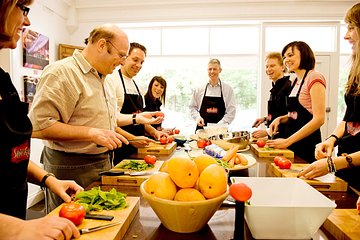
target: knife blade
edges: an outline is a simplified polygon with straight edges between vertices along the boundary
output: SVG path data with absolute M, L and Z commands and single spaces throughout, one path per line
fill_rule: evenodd
M 79 229 L 80 234 L 84 234 L 89 233 L 100 230 L 114 226 L 124 223 L 121 221 L 117 222 L 116 222 L 108 224 L 102 225 L 95 227 L 89 228 L 85 228 Z
M 92 214 L 88 214 L 88 212 L 85 216 L 86 219 L 90 219 L 103 220 L 110 221 L 115 217 L 110 215 Z
M 99 173 L 100 176 L 119 176 L 124 175 L 135 176 L 139 176 L 152 175 L 158 172 L 156 171 L 127 171 L 107 170 L 109 171 L 104 171 Z

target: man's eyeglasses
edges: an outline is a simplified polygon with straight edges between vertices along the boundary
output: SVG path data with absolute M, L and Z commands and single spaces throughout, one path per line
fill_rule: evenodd
M 27 16 L 30 10 L 30 8 L 21 4 L 17 4 L 16 6 L 20 8 L 23 12 L 23 15 L 26 16 Z
M 115 48 L 118 53 L 119 58 L 123 60 L 124 60 L 129 56 L 120 53 L 120 51 L 116 48 L 112 42 L 107 40 L 106 42 L 110 43 L 111 44 L 113 48 Z

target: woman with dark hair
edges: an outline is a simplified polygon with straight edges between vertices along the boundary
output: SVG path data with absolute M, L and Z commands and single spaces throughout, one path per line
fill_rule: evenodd
M 348 29 L 344 37 L 352 46 L 352 63 L 346 86 L 345 99 L 346 107 L 346 111 L 342 121 L 325 141 L 316 146 L 315 156 L 318 160 L 302 171 L 299 175 L 310 179 L 324 175 L 330 172 L 336 172 L 335 174 L 349 183 L 349 185 L 360 191 L 360 104 L 360 85 L 359 81 L 360 75 L 360 3 L 357 3 L 348 10 L 345 16 L 345 20 Z M 338 157 L 331 158 L 335 145 L 338 145 Z M 360 197 L 358 203 L 358 209 L 360 209 Z
M 288 114 L 276 118 L 270 126 L 270 133 L 277 133 L 280 124 L 286 124 L 286 137 L 268 141 L 268 146 L 276 148 L 288 148 L 293 151 L 295 155 L 306 161 L 311 162 L 315 161 L 314 153 L 315 149 L 315 145 L 321 142 L 321 135 L 320 128 L 325 121 L 326 83 L 324 76 L 319 72 L 315 70 L 315 57 L 313 52 L 306 42 L 299 41 L 295 41 L 286 45 L 282 51 L 284 62 L 289 71 L 295 74 L 295 79 L 292 84 L 290 95 L 286 99 L 286 106 Z
M 159 76 L 154 76 L 151 80 L 148 86 L 148 89 L 144 97 L 145 101 L 145 106 L 144 111 L 151 112 L 157 111 L 161 111 L 160 106 L 165 105 L 166 89 L 167 85 L 166 81 L 163 77 Z M 160 131 L 162 130 L 161 123 L 159 124 L 153 124 L 152 126 L 158 130 Z
M 68 193 L 80 191 L 83 189 L 73 181 L 67 181 L 59 180 L 52 174 L 47 172 L 30 160 L 30 140 L 32 132 L 32 124 L 27 116 L 28 108 L 28 104 L 20 101 L 17 91 L 12 83 L 9 74 L 0 67 L 0 180 L 2 195 L 0 199 L 0 239 L 70 239 L 73 237 L 77 238 L 81 235 L 75 225 L 67 219 L 54 216 L 48 216 L 38 219 L 25 221 L 27 197 L 27 182 L 39 184 L 43 187 L 47 187 L 52 191 L 62 197 L 63 200 L 69 202 L 72 200 Z M 0 49 L 15 49 L 20 38 L 20 34 L 23 27 L 31 25 L 28 16 L 30 10 L 29 6 L 34 0 L 1 0 L 0 5 Z

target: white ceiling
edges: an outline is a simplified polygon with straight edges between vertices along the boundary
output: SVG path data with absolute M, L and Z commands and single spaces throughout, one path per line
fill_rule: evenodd
M 315 1 L 299 0 L 293 0 L 289 1 L 281 0 L 49 0 L 52 1 L 61 1 L 71 8 L 75 10 L 77 20 L 81 23 L 88 22 L 126 22 L 189 21 L 234 20 L 337 20 L 342 19 L 347 9 L 357 2 L 345 0 L 338 1 L 332 0 L 319 0 Z M 67 11 L 68 14 L 72 11 Z

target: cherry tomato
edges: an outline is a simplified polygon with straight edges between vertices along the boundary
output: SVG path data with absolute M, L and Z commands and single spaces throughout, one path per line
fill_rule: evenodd
M 291 161 L 285 158 L 283 158 L 278 161 L 278 165 L 280 169 L 290 169 L 292 164 Z
M 60 210 L 59 215 L 61 217 L 66 218 L 73 222 L 76 225 L 80 225 L 85 217 L 86 213 L 86 212 L 85 208 L 81 205 L 76 203 L 65 203 Z
M 203 139 L 199 139 L 198 141 L 197 139 L 197 147 L 200 148 L 205 148 L 203 147 L 207 146 L 207 140 Z
M 163 117 L 164 119 L 164 113 L 159 111 L 158 110 L 155 114 L 156 117 Z
M 230 195 L 237 201 L 244 202 L 250 199 L 252 195 L 252 190 L 244 183 L 235 183 L 231 185 L 229 189 L 230 191 Z
M 179 129 L 175 129 L 174 132 L 175 134 L 179 134 L 180 132 L 180 130 Z
M 264 140 L 258 140 L 256 143 L 259 148 L 263 148 L 266 144 L 266 141 Z
M 146 155 L 144 158 L 144 159 L 147 164 L 151 164 L 154 165 L 156 163 L 157 157 L 154 155 Z
M 284 157 L 282 156 L 277 156 L 275 157 L 274 158 L 274 162 L 277 167 L 278 165 L 279 160 L 284 159 Z
M 172 143 L 174 141 L 174 137 L 170 136 L 169 136 L 167 140 L 168 140 L 168 143 Z
M 164 145 L 165 144 L 167 144 L 168 140 L 169 139 L 165 136 L 162 136 L 159 141 L 160 141 L 160 143 Z

